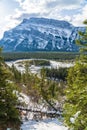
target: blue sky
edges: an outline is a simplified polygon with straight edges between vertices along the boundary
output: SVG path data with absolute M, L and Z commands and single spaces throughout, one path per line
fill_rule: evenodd
M 75 26 L 82 26 L 82 22 L 86 19 L 87 19 L 87 0 L 0 0 L 0 39 L 3 35 L 3 32 L 10 29 L 11 28 L 15 27 L 18 24 L 25 18 L 36 17 L 40 17 L 51 18 L 61 20 L 65 20 L 70 22 Z

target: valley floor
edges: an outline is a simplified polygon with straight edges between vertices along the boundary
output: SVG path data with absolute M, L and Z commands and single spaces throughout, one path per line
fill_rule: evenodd
M 22 125 L 21 126 L 21 130 L 68 130 L 68 128 L 63 125 L 62 121 L 60 121 L 56 118 L 52 119 L 46 118 L 47 119 L 37 121 L 29 118 L 28 119 L 27 121 L 24 120 Z M 74 65 L 71 63 L 64 63 L 50 60 L 50 66 L 48 67 L 53 68 L 66 67 L 70 67 Z M 16 61 L 6 62 L 8 66 L 9 66 L 11 67 L 14 63 L 14 65 L 20 72 L 24 72 L 24 70 L 25 70 L 23 65 L 21 63 L 21 66 L 19 65 L 20 61 L 25 61 L 23 60 L 18 60 Z M 27 107 L 33 110 L 35 108 L 37 108 L 32 103 L 29 98 L 30 97 L 28 97 L 24 94 L 22 92 L 22 98 L 23 98 L 25 99 L 20 99 L 21 102 L 21 100 L 24 101 L 27 105 Z M 36 73 L 37 75 L 38 71 L 40 71 L 41 67 L 42 66 L 39 66 L 31 65 L 30 69 L 32 73 Z M 42 110 L 44 109 L 47 110 L 45 105 L 45 108 L 42 108 L 43 106 L 39 104 L 39 105 L 36 106 Z

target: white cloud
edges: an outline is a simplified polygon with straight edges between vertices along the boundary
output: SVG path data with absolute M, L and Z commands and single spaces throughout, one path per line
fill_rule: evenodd
M 77 9 L 81 8 L 81 2 L 82 4 L 83 0 L 17 0 L 15 1 L 19 2 L 20 6 L 22 10 L 23 11 L 19 11 L 20 13 L 19 19 L 23 19 L 24 17 L 27 18 L 34 16 L 43 17 L 45 17 L 57 19 L 64 19 L 70 21 L 72 20 L 70 19 L 74 16 L 70 16 L 66 15 L 62 17 L 61 14 L 60 14 L 63 9 L 69 9 L 67 10 L 71 9 L 69 10 Z
M 47 7 L 55 7 L 53 8 L 58 7 L 61 9 L 74 9 L 79 7 L 83 0 L 50 0 L 52 1 L 48 0 L 47 0 L 47 4 L 46 2 Z
M 86 15 L 87 17 L 86 13 L 87 15 L 87 4 L 84 8 L 83 6 L 82 13 L 73 15 L 72 16 L 66 15 L 62 17 L 61 14 L 60 14 L 63 9 L 74 10 L 72 9 L 77 9 L 81 8 L 81 4 L 83 3 L 83 0 L 23 0 L 25 1 L 21 0 L 15 0 L 18 1 L 20 4 L 20 6 L 24 12 L 24 15 L 23 12 L 20 16 L 21 19 L 21 17 L 24 18 L 24 16 L 30 18 L 28 17 L 32 17 L 33 15 L 35 16 L 52 18 L 57 19 L 63 19 L 71 22 L 75 25 L 81 25 L 82 22 L 86 17 L 87 19 Z
M 83 8 L 81 13 L 79 14 L 74 15 L 72 19 L 72 23 L 76 26 L 83 26 L 83 22 L 86 18 L 87 20 L 87 6 L 86 4 Z
M 51 15 L 49 14 L 55 12 L 55 14 L 58 14 L 61 10 L 66 9 L 75 9 L 80 7 L 80 4 L 84 1 L 82 0 L 17 0 L 15 1 L 19 2 L 21 9 L 25 11 L 25 13 L 30 13 L 28 14 L 34 13 L 32 14 L 37 13 L 38 13 L 43 16 L 45 15 L 43 14 L 47 14 Z
M 56 19 L 66 20 L 73 23 L 73 24 L 77 26 L 77 25 L 81 25 L 82 22 L 86 19 L 87 19 L 87 5 L 82 6 L 83 0 L 13 0 L 19 3 L 19 8 L 15 8 L 14 13 L 15 14 L 8 15 L 4 20 L 5 24 L 2 30 L 0 30 L 0 32 L 4 32 L 4 31 L 14 27 L 21 22 L 24 18 L 37 17 L 44 17 Z M 73 11 L 75 9 L 80 9 L 81 7 L 82 12 L 80 13 L 74 14 L 76 15 L 71 15 L 65 14 L 61 15 L 61 11 L 64 10 L 71 10 Z

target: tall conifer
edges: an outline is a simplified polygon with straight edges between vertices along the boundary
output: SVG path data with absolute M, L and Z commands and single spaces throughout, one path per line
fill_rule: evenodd
M 80 57 L 77 59 L 76 60 L 74 67 L 70 68 L 68 75 L 67 82 L 68 82 L 68 86 L 66 92 L 66 101 L 64 107 L 64 115 L 66 124 L 68 124 L 68 126 L 74 130 L 87 130 L 87 30 L 84 31 L 86 32 L 79 32 L 80 36 L 80 38 L 81 39 L 77 40 L 77 42 L 80 46 L 81 50 L 80 48 L 81 53 Z M 87 24 L 87 20 L 83 23 Z
M 20 125 L 21 121 L 20 120 L 20 116 L 19 112 L 16 108 L 17 104 L 19 103 L 18 101 L 17 92 L 18 92 L 17 88 L 14 84 L 10 79 L 9 76 L 10 78 L 10 74 L 7 68 L 6 67 L 1 55 L 1 49 L 0 51 L 0 130 L 6 130 L 8 128 L 12 128 L 14 130 L 14 129 L 18 130 L 20 129 Z

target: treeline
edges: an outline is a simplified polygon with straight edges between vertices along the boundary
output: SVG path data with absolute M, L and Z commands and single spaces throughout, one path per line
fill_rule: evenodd
M 0 50 L 0 130 L 7 130 L 7 128 L 12 128 L 14 130 L 20 130 L 20 126 L 22 122 L 21 121 L 20 110 L 19 112 L 16 108 L 16 106 L 20 104 L 21 105 L 23 104 L 18 100 L 19 92 L 20 94 L 19 89 L 17 85 L 12 79 L 13 79 L 12 77 L 12 73 L 5 63 L 4 62 L 4 61 L 1 55 L 1 48 Z
M 3 56 L 5 61 L 15 60 L 20 59 L 28 59 L 32 58 L 41 59 L 48 59 L 61 60 L 59 61 L 66 60 L 73 60 L 77 57 L 75 56 L 79 56 L 79 53 L 73 52 L 6 52 L 8 53 L 5 52 L 1 54 L 3 55 L 1 56 Z
M 59 67 L 61 68 L 56 69 L 58 68 L 55 69 L 55 68 L 48 69 L 50 68 L 43 68 L 45 74 L 48 79 L 49 77 L 52 81 L 52 79 L 55 80 L 62 81 L 60 80 L 65 81 L 67 80 L 68 70 L 68 68 L 63 68 Z
M 22 92 L 27 94 L 31 99 L 32 101 L 37 103 L 41 102 L 41 99 L 45 100 L 52 108 L 57 110 L 58 109 L 54 107 L 55 100 L 59 101 L 62 105 L 62 101 L 61 103 L 60 100 L 61 98 L 61 102 L 63 98 L 62 98 L 64 95 L 64 91 L 66 84 L 65 80 L 64 80 L 66 76 L 63 72 L 65 71 L 66 73 L 66 69 L 64 69 L 64 67 L 62 72 L 62 68 L 57 70 L 56 69 L 52 69 L 52 72 L 51 69 L 47 69 L 49 70 L 49 76 L 55 76 L 51 74 L 53 74 L 53 70 L 57 80 L 59 77 L 59 81 L 57 83 L 56 81 L 51 79 L 49 81 L 47 74 L 47 70 L 43 68 L 42 68 L 40 73 L 40 77 L 37 76 L 39 75 L 32 74 L 29 69 L 29 65 L 27 62 L 25 65 L 25 73 L 22 73 L 18 71 L 14 65 L 13 64 L 11 68 L 9 68 L 13 75 L 13 77 L 12 77 L 14 81 L 17 85 L 18 86 L 19 86 Z M 60 76 L 57 75 L 58 72 Z
M 73 129 L 71 130 L 87 130 L 87 18 L 84 22 L 85 26 L 86 24 L 86 28 L 85 32 L 83 32 L 79 31 L 79 33 L 80 39 L 76 40 L 76 42 L 80 47 L 80 52 L 82 53 L 79 58 L 80 59 L 76 59 L 75 64 L 74 66 L 69 69 L 67 80 L 67 88 L 65 92 L 66 98 L 64 105 L 64 115 L 65 123 L 68 125 L 69 129 L 69 130 Z
M 41 66 L 50 66 L 50 61 L 44 60 L 30 60 L 29 63 L 30 65 Z
M 24 63 L 24 65 L 27 64 L 30 66 L 32 65 L 39 66 L 50 66 L 50 61 L 41 59 L 37 60 L 39 59 L 35 59 L 31 60 L 20 61 L 16 62 L 23 65 Z

